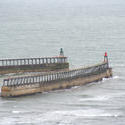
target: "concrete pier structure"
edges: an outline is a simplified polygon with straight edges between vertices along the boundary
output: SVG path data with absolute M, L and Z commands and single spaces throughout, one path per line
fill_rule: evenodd
M 51 73 L 52 72 L 45 74 L 33 76 L 20 77 L 16 78 L 4 79 L 3 84 L 1 90 L 1 96 L 4 97 L 12 97 L 26 95 L 38 93 L 46 92 L 58 89 L 62 89 L 69 88 L 69 87 L 83 85 L 92 82 L 98 81 L 103 79 L 104 78 L 108 78 L 112 76 L 112 69 L 109 67 L 108 62 L 102 62 L 102 63 L 83 68 L 66 71 L 55 72 Z
M 15 59 L 4 59 L 0 60 L 0 75 L 3 74 L 13 73 L 26 72 L 44 72 L 55 71 L 69 69 L 69 64 L 67 59 L 68 58 L 64 56 L 64 52 L 62 48 L 60 50 L 59 56 L 53 57 L 36 58 L 31 58 Z

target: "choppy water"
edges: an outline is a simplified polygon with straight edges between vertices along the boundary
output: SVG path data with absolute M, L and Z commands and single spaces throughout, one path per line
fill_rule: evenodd
M 14 58 L 31 57 L 50 56 L 54 56 L 58 54 L 59 48 L 64 47 L 65 55 L 69 57 L 69 61 L 71 65 L 71 68 L 83 66 L 89 64 L 97 63 L 103 60 L 103 55 L 105 51 L 108 51 L 110 63 L 113 68 L 113 78 L 107 79 L 97 83 L 93 83 L 80 87 L 74 87 L 70 89 L 63 90 L 23 97 L 6 99 L 0 98 L 0 125 L 107 125 L 125 125 L 125 53 L 124 55 L 125 47 L 125 0 L 29 0 L 0 0 L 0 58 Z M 2 84 L 2 79 L 10 76 L 11 75 L 0 76 L 0 81 Z

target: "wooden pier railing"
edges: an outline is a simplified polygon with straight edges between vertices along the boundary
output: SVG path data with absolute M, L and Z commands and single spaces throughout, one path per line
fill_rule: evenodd
M 17 59 L 6 59 L 0 60 L 0 74 L 14 73 L 23 72 L 38 72 L 47 71 L 58 70 L 67 69 L 69 68 L 69 64 L 67 60 L 67 57 L 61 56 L 63 57 L 59 56 L 57 57 L 53 57 L 37 58 L 33 58 Z
M 59 63 L 66 63 L 67 61 L 67 57 L 48 57 L 44 58 L 31 58 L 17 59 L 6 59 L 0 60 L 0 67 L 13 66 L 27 65 L 31 65 L 44 64 Z
M 53 83 L 55 81 L 60 81 L 64 80 L 73 79 L 81 77 L 85 77 L 93 75 L 95 75 L 105 72 L 109 67 L 108 68 L 108 63 L 105 62 L 97 65 L 96 65 L 84 68 L 77 69 L 66 71 L 55 72 L 46 74 L 39 75 L 33 76 L 27 76 L 23 77 L 13 78 L 4 79 L 3 84 L 3 86 L 11 87 L 18 86 L 30 85 L 37 84 L 42 85 L 47 84 L 51 84 L 51 82 Z M 57 57 L 56 59 L 58 59 Z

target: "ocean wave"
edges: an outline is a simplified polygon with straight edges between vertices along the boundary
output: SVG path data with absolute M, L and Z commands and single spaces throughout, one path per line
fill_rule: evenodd
M 123 64 L 118 63 L 120 64 L 114 64 L 111 66 L 115 67 L 119 67 L 122 68 L 120 67 L 125 67 L 125 64 L 121 63 Z
M 98 109 L 88 108 L 90 109 L 73 110 L 61 110 L 53 111 L 43 112 L 45 113 L 41 112 L 27 112 L 29 113 L 18 115 L 21 113 L 25 113 L 25 111 L 13 110 L 12 113 L 11 117 L 8 117 L 9 121 L 9 125 L 11 123 L 30 124 L 30 123 L 35 124 L 39 123 L 40 124 L 55 125 L 55 123 L 57 123 L 64 124 L 62 123 L 66 124 L 64 125 L 72 123 L 79 118 L 93 118 L 91 119 L 98 117 L 118 117 L 122 116 L 121 112 L 110 112 L 106 110 Z M 8 123 L 4 118 L 0 120 L 0 122 L 2 122 L 6 124 L 7 123 Z M 33 118 L 32 116 L 33 114 Z M 30 114 L 32 115 L 29 115 Z
M 12 113 L 17 114 L 21 113 L 21 111 L 17 111 L 15 110 L 13 111 L 12 112 Z
M 49 112 L 43 115 L 43 118 L 42 116 L 43 121 L 49 121 L 47 120 L 52 121 L 56 121 L 64 119 L 66 119 L 64 120 L 72 118 L 73 119 L 83 117 L 91 117 L 89 118 L 94 117 L 116 117 L 121 116 L 121 113 L 117 113 L 113 112 L 115 113 L 110 113 L 103 110 L 95 109 L 88 109 L 84 110 L 79 110 L 65 111 L 59 111 Z
M 110 99 L 112 97 L 108 96 L 95 96 L 97 97 L 85 98 L 80 99 L 80 101 L 106 101 Z

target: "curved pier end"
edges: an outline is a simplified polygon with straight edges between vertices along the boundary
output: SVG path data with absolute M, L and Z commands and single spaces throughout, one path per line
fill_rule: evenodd
M 113 76 L 112 69 L 113 68 L 109 68 L 107 71 L 107 76 L 104 78 L 109 78 Z
M 107 61 L 99 64 L 84 68 L 76 69 L 67 71 L 63 71 L 51 73 L 45 74 L 44 75 L 32 76 L 17 78 L 5 79 L 1 90 L 1 96 L 4 97 L 14 97 L 19 96 L 32 94 L 44 92 L 48 92 L 53 90 L 69 88 L 73 86 L 78 86 L 93 82 L 99 81 L 103 79 L 103 78 L 107 78 L 112 77 L 112 68 L 109 68 Z

